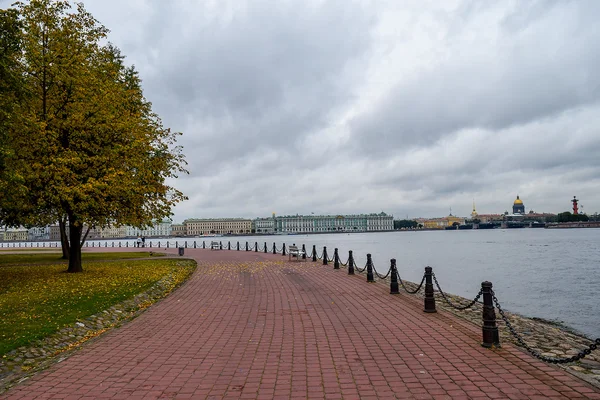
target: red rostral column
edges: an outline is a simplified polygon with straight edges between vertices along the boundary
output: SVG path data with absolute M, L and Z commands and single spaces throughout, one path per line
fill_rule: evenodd
M 573 203 L 573 214 L 576 215 L 578 214 L 578 199 L 577 201 L 576 196 L 574 196 L 573 200 L 570 201 Z

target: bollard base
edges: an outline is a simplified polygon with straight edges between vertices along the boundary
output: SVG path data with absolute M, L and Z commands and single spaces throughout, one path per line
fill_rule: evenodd
M 501 347 L 502 346 L 498 343 L 496 344 L 492 343 L 492 344 L 482 342 L 481 345 L 482 347 L 492 349 L 500 349 Z
M 431 298 L 432 299 L 428 298 L 424 300 L 424 309 L 423 311 L 427 313 L 435 313 L 437 312 L 435 303 L 435 299 Z
M 499 348 L 501 347 L 499 339 L 499 332 L 497 327 L 489 327 L 483 326 L 482 329 L 483 342 L 481 343 L 482 347 L 489 348 Z

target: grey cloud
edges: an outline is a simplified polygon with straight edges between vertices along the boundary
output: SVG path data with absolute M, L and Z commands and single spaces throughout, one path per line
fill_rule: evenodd
M 461 42 L 461 35 L 478 34 L 468 31 L 471 26 L 467 20 L 462 31 L 446 38 L 445 42 L 452 52 L 448 60 L 420 73 L 415 79 L 398 83 L 371 112 L 357 117 L 350 126 L 357 137 L 361 148 L 383 152 L 414 145 L 427 145 L 456 130 L 477 127 L 496 130 L 528 122 L 600 100 L 600 75 L 595 72 L 600 68 L 600 47 L 594 44 L 600 42 L 600 31 L 591 28 L 589 15 L 599 15 L 600 4 L 589 3 L 591 10 L 578 3 L 563 3 L 543 13 L 527 13 L 519 17 L 520 31 L 506 32 L 494 42 L 476 41 L 473 49 L 467 47 L 472 41 Z M 475 12 L 470 18 L 478 19 Z M 510 20 L 516 18 L 512 12 Z
M 535 211 L 563 211 L 565 192 L 581 195 L 588 211 L 600 211 L 600 163 L 596 160 L 600 147 L 600 75 L 595 72 L 600 64 L 600 31 L 596 28 L 600 5 L 595 1 L 457 2 L 315 1 L 205 1 L 93 0 L 85 4 L 96 17 L 114 31 L 109 37 L 140 70 L 146 94 L 167 126 L 184 133 L 182 139 L 191 174 L 172 182 L 191 199 L 175 208 L 176 219 L 210 216 L 261 216 L 277 214 L 389 212 L 405 217 L 446 215 L 451 205 L 454 214 L 469 215 L 473 197 L 482 213 L 508 210 L 518 192 Z
M 350 85 L 344 80 L 345 71 L 349 64 L 363 55 L 369 46 L 369 31 L 374 19 L 359 3 L 343 1 L 326 2 L 311 6 L 295 2 L 254 2 L 244 10 L 234 10 L 230 19 L 203 19 L 198 9 L 195 16 L 179 15 L 171 25 L 164 24 L 165 14 L 176 13 L 173 7 L 164 4 L 147 24 L 162 27 L 159 34 L 153 34 L 161 49 L 161 58 L 156 60 L 155 70 L 160 72 L 160 76 L 154 76 L 152 86 L 169 102 L 155 101 L 157 107 L 167 109 L 170 119 L 193 118 L 194 124 L 186 127 L 186 142 L 193 143 L 217 139 L 221 144 L 202 155 L 216 163 L 222 155 L 245 155 L 257 143 L 272 147 L 286 146 L 290 137 L 306 135 L 326 124 L 330 113 L 350 100 Z M 182 32 L 187 23 L 193 24 Z M 177 43 L 168 47 L 165 42 Z

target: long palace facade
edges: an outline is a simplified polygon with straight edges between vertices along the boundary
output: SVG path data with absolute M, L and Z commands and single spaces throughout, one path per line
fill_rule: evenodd
M 338 232 L 357 232 L 384 231 L 393 230 L 393 216 L 382 213 L 376 214 L 344 215 L 326 215 L 322 216 L 308 215 L 283 216 L 275 218 L 275 233 L 279 232 L 284 233 L 315 233 Z
M 276 216 L 252 219 L 235 218 L 195 219 L 189 219 L 180 224 L 172 224 L 172 236 L 198 236 L 214 234 L 247 234 L 251 233 L 268 234 L 286 234 L 344 232 L 356 232 L 389 231 L 393 230 L 393 216 L 382 212 L 378 214 L 338 215 L 308 215 Z

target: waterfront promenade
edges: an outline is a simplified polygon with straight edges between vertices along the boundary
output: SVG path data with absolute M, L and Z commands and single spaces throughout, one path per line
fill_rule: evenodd
M 134 320 L 88 343 L 70 357 L 0 396 L 7 399 L 42 398 L 78 399 L 113 398 L 117 399 L 290 398 L 364 399 L 373 398 L 417 398 L 421 399 L 474 398 L 524 399 L 529 398 L 600 398 L 600 390 L 553 366 L 541 362 L 507 343 L 497 350 L 481 348 L 481 328 L 444 312 L 425 314 L 421 297 L 389 294 L 389 286 L 382 283 L 367 284 L 364 275 L 348 276 L 346 271 L 312 262 L 289 262 L 287 257 L 262 253 L 186 249 L 185 254 L 198 262 L 198 269 L 187 283 Z

